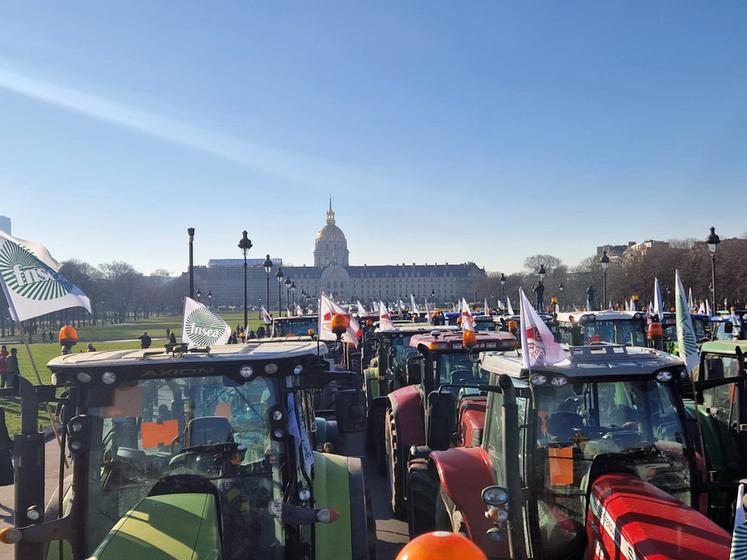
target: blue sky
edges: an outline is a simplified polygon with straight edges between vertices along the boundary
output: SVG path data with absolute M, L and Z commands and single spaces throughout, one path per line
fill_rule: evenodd
M 197 227 L 196 259 L 239 256 L 241 230 L 248 229 L 256 258 L 268 252 L 296 264 L 311 263 L 315 231 L 323 224 L 328 195 L 332 194 L 339 224 L 347 235 L 352 263 L 475 261 L 493 271 L 517 271 L 528 254 L 551 253 L 573 265 L 601 244 L 656 238 L 705 237 L 711 224 L 725 237 L 743 234 L 747 225 L 729 210 L 747 205 L 747 5 L 743 2 L 409 2 L 143 2 L 82 2 L 50 3 L 4 2 L 0 5 L 0 213 L 13 217 L 15 235 L 44 242 L 58 259 L 76 257 L 94 264 L 124 259 L 147 273 L 159 267 L 175 272 L 185 269 L 187 226 Z

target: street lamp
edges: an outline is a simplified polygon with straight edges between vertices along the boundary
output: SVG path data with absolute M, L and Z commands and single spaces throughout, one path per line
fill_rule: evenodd
M 504 302 L 505 300 L 505 287 L 507 280 L 504 273 L 502 273 L 499 280 L 501 287 L 501 298 Z
M 278 282 L 278 317 L 282 316 L 281 306 L 282 300 L 281 296 L 282 294 L 282 287 L 284 276 L 280 266 L 275 276 Z
M 272 261 L 268 253 L 265 260 L 263 264 L 266 275 L 266 298 L 265 302 L 266 302 L 269 309 L 270 305 L 270 294 L 269 296 L 270 288 L 270 275 L 272 268 Z
M 563 298 L 564 286 L 561 282 L 558 286 L 558 287 L 560 294 L 560 299 L 559 297 L 560 303 L 559 301 L 560 305 L 561 309 L 562 309 L 563 303 Z
M 252 242 L 248 239 L 246 229 L 242 233 L 242 237 L 238 245 L 238 247 L 242 250 L 243 254 L 244 282 L 244 297 L 243 301 L 244 315 L 244 320 L 243 327 L 245 333 L 248 325 L 247 291 L 247 252 L 252 246 Z
M 290 304 L 290 287 L 292 283 L 290 278 L 286 276 L 285 284 L 286 292 L 286 297 L 287 305 L 289 308 Z M 288 310 L 287 314 L 290 315 L 290 310 Z
M 294 280 L 291 284 L 290 288 L 292 297 L 292 306 L 295 313 L 296 301 L 296 295 L 295 297 L 296 290 L 296 286 Z
M 207 295 L 209 304 L 210 309 L 211 307 L 212 299 L 213 295 L 211 291 L 209 291 Z
M 195 293 L 195 296 L 198 302 L 200 299 L 202 294 L 199 288 L 198 288 Z
M 189 297 L 194 299 L 194 282 L 193 259 L 193 245 L 195 230 L 195 228 L 191 227 L 187 229 L 188 234 L 189 260 L 189 267 L 188 271 L 189 281 Z
M 436 296 L 435 289 L 432 289 L 431 292 L 431 298 L 432 304 L 435 308 L 435 300 Z
M 712 294 L 712 299 L 714 307 L 714 312 L 717 312 L 716 287 L 715 262 L 715 256 L 720 240 L 719 236 L 715 232 L 715 227 L 711 226 L 710 229 L 710 234 L 706 241 L 711 257 L 711 270 L 712 280 L 711 284 Z
M 600 264 L 603 272 L 603 300 L 601 309 L 605 309 L 603 306 L 607 304 L 607 269 L 609 265 L 610 260 L 605 249 L 602 256 L 600 260 Z

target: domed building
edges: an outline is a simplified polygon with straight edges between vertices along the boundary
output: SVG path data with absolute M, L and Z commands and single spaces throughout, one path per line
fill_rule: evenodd
M 332 208 L 332 202 L 330 198 L 326 224 L 317 234 L 315 241 L 314 258 L 314 266 L 324 268 L 330 265 L 336 265 L 345 267 L 349 266 L 349 252 L 347 246 L 347 241 L 343 232 L 335 223 L 335 214 Z
M 349 252 L 345 235 L 337 225 L 330 198 L 325 224 L 317 233 L 314 246 L 314 266 L 287 266 L 276 256 L 272 259 L 273 267 L 270 275 L 274 277 L 280 269 L 283 275 L 283 283 L 272 281 L 264 270 L 262 258 L 248 259 L 247 275 L 249 299 L 254 304 L 262 304 L 272 311 L 280 307 L 286 312 L 286 308 L 294 309 L 295 302 L 304 306 L 313 305 L 321 290 L 339 301 L 368 303 L 381 300 L 390 303 L 400 300 L 409 301 L 409 295 L 413 294 L 421 306 L 424 298 L 441 303 L 458 301 L 462 296 L 471 299 L 477 296 L 477 289 L 486 279 L 486 271 L 472 262 L 456 264 L 443 263 L 439 264 L 349 265 Z M 206 266 L 195 268 L 196 286 L 204 292 L 212 292 L 212 304 L 223 306 L 240 305 L 243 300 L 243 261 L 239 259 L 211 259 Z

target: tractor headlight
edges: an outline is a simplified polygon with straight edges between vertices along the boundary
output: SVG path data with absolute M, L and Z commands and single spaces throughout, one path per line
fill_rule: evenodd
M 667 382 L 671 381 L 673 376 L 671 371 L 667 370 L 662 370 L 657 373 L 656 376 L 657 381 L 662 382 Z
M 539 374 L 532 374 L 530 377 L 530 382 L 531 384 L 536 386 L 541 385 L 543 385 L 547 383 L 547 378 L 545 375 Z

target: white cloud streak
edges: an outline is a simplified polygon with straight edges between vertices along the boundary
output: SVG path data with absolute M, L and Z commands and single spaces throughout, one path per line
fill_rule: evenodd
M 237 163 L 259 172 L 289 180 L 294 183 L 318 187 L 326 191 L 331 188 L 365 184 L 370 188 L 380 188 L 382 183 L 364 176 L 352 169 L 318 158 L 284 152 L 191 125 L 180 120 L 143 110 L 74 89 L 30 77 L 0 67 L 0 88 L 13 93 L 128 129 Z

